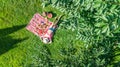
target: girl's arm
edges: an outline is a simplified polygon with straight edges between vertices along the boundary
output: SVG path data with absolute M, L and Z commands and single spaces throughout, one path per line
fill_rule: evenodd
M 61 17 L 56 17 L 53 25 L 56 26 L 63 15 L 59 16 Z

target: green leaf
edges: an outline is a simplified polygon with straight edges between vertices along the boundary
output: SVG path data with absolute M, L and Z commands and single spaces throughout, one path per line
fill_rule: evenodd
M 108 20 L 105 16 L 104 14 L 102 17 L 101 15 L 101 19 L 106 20 L 104 21 L 108 22 Z
M 93 7 L 96 8 L 100 7 L 101 3 L 98 1 L 95 2 Z
M 118 48 L 120 48 L 120 43 L 118 43 Z
M 98 27 L 102 27 L 106 25 L 107 24 L 102 22 L 100 23 L 95 23 L 95 26 Z
M 116 5 L 112 5 L 111 8 L 111 10 L 113 10 L 118 6 Z
M 97 35 L 100 34 L 101 30 L 99 29 L 95 29 L 95 31 Z
M 120 27 L 119 27 L 112 32 L 114 33 L 120 33 Z
M 110 28 L 107 28 L 106 35 L 109 36 L 110 36 Z
M 117 24 L 120 25 L 120 18 L 117 19 Z
M 106 33 L 108 29 L 108 26 L 104 26 L 102 29 L 102 33 Z

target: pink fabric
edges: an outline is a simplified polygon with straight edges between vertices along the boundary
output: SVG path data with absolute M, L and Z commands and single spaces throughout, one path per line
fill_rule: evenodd
M 44 36 L 47 32 L 48 29 L 53 23 L 43 17 L 38 13 L 36 13 L 30 21 L 26 28 L 28 30 L 41 38 L 41 37 L 45 37 Z M 48 22 L 48 26 L 44 29 L 38 26 L 41 25 L 42 25 L 42 22 L 46 23 L 47 20 Z M 51 39 L 51 36 L 50 37 Z
M 53 33 L 50 34 L 46 33 L 47 34 L 43 37 L 49 37 L 47 38 L 52 39 Z

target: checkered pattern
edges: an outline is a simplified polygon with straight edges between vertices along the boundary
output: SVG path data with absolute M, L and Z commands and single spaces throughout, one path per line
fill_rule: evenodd
M 27 26 L 26 29 L 33 33 L 41 38 L 42 37 L 43 37 L 45 33 L 46 35 L 46 33 L 48 29 L 53 23 L 54 22 L 51 22 L 43 17 L 38 13 L 36 13 L 31 20 Z M 48 24 L 46 28 L 45 26 L 44 30 L 41 26 L 44 24 L 48 23 L 46 24 Z

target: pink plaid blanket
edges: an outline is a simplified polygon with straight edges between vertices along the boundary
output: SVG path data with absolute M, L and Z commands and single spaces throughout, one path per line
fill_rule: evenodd
M 50 22 L 50 21 L 46 19 L 38 13 L 36 13 L 30 21 L 28 25 L 27 24 L 26 29 L 33 33 L 41 38 L 42 36 L 43 38 L 44 33 L 45 35 L 48 29 L 53 23 L 54 22 Z

